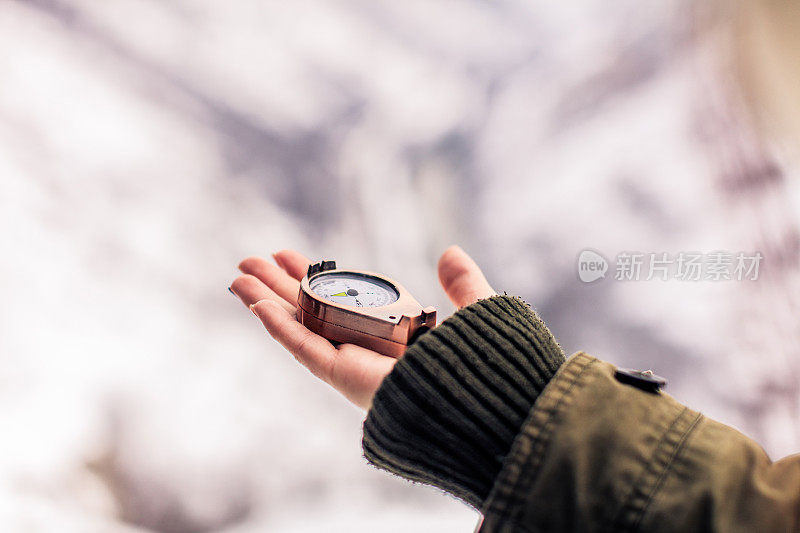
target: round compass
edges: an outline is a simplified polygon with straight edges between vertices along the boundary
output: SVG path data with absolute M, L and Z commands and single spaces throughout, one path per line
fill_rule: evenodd
M 338 273 L 331 273 L 321 276 L 316 276 L 310 284 L 310 289 L 321 297 L 339 304 L 357 307 L 379 307 L 391 304 L 397 301 L 399 294 L 393 286 L 375 277 L 353 273 L 342 272 Z
M 395 357 L 400 357 L 408 346 L 422 333 L 434 327 L 436 323 L 436 310 L 432 307 L 423 308 L 403 287 L 385 276 L 369 272 L 337 269 L 334 261 L 324 261 L 311 265 L 302 281 L 298 297 L 297 316 L 299 321 L 311 330 L 334 342 L 353 343 Z

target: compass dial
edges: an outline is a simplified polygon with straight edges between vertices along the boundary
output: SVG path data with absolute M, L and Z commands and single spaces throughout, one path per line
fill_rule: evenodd
M 309 286 L 311 290 L 319 296 L 335 303 L 355 307 L 378 307 L 388 305 L 396 301 L 399 295 L 396 289 L 388 283 L 374 277 L 350 273 L 319 274 L 311 279 Z

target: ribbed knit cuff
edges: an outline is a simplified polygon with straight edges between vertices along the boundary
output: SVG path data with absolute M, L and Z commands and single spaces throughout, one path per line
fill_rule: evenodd
M 526 303 L 517 297 L 495 296 L 462 308 L 436 328 L 420 337 L 406 352 L 380 386 L 364 424 L 362 447 L 366 459 L 374 465 L 411 480 L 437 486 L 479 509 L 488 494 L 516 435 L 521 428 L 536 399 L 565 359 L 563 352 L 546 326 Z

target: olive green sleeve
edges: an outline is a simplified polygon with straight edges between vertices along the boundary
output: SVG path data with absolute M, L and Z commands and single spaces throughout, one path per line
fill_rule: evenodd
M 411 480 L 433 485 L 479 508 L 491 489 L 505 457 L 536 399 L 565 359 L 563 352 L 544 324 L 529 306 L 517 297 L 495 296 L 477 302 L 458 311 L 435 329 L 425 334 L 413 344 L 380 386 L 364 424 L 363 448 L 365 457 L 374 465 Z
M 705 417 L 679 403 L 663 392 L 652 392 L 617 380 L 614 366 L 579 352 L 564 364 L 539 398 L 511 449 L 482 510 L 485 516 L 481 531 L 485 533 L 528 531 L 630 531 L 665 532 L 712 531 L 730 532 L 797 531 L 800 526 L 800 458 L 792 457 L 773 463 L 757 444 L 736 430 Z
M 364 425 L 363 451 L 370 463 L 415 481 L 432 484 L 479 508 L 483 514 L 482 533 L 585 532 L 745 532 L 800 531 L 800 455 L 773 462 L 758 444 L 734 429 L 707 418 L 642 380 L 637 381 L 609 364 L 580 351 L 564 362 L 563 353 L 542 321 L 519 299 L 496 296 L 463 309 L 415 343 L 381 384 Z

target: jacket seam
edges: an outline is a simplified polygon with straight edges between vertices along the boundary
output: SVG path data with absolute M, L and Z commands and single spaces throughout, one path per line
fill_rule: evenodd
M 569 383 L 564 383 L 559 395 L 555 398 L 548 417 L 542 427 L 535 430 L 531 436 L 531 452 L 526 462 L 530 469 L 530 476 L 518 476 L 513 485 L 513 494 L 521 494 L 526 491 L 520 490 L 520 486 L 527 481 L 532 482 L 536 475 L 544 457 L 544 451 L 550 441 L 556 417 L 562 410 L 565 400 L 571 397 L 571 392 L 585 371 L 594 364 L 596 360 L 592 360 L 582 366 L 572 378 Z M 517 522 L 521 511 L 520 505 L 513 506 L 512 517 Z
M 676 443 L 670 456 L 659 477 L 650 492 L 644 505 L 643 505 L 637 520 L 634 524 L 634 530 L 639 529 L 646 513 L 650 506 L 656 495 L 663 485 L 671 467 L 683 449 L 691 434 L 694 432 L 703 416 L 701 413 L 695 413 L 694 418 L 689 426 L 682 434 L 680 440 Z M 686 408 L 685 411 L 692 412 L 690 409 Z
M 505 499 L 490 498 L 492 505 L 487 508 L 486 514 L 491 513 L 498 517 L 497 526 L 499 530 L 511 524 L 519 525 L 519 516 L 521 512 L 520 496 L 524 491 L 520 488 L 523 483 L 532 483 L 544 456 L 543 451 L 549 442 L 556 416 L 563 410 L 563 405 L 568 402 L 572 392 L 585 371 L 599 361 L 582 351 L 574 356 L 575 360 L 567 362 L 562 368 L 565 372 L 555 376 L 551 384 L 557 387 L 550 396 L 545 391 L 539 399 L 543 400 L 544 406 L 537 401 L 524 425 L 520 437 L 529 443 L 529 451 L 525 456 L 516 461 L 519 467 L 514 477 L 505 488 Z M 541 425 L 533 423 L 538 414 L 543 418 Z M 527 474 L 523 476 L 518 474 L 523 468 Z M 511 510 L 507 513 L 503 513 L 507 509 Z
M 611 531 L 638 531 L 646 511 L 662 483 L 686 439 L 696 425 L 700 415 L 687 408 L 683 407 L 660 438 L 649 462 L 634 484 L 611 524 Z M 686 419 L 693 414 L 696 416 L 691 422 Z
M 626 520 L 625 517 L 631 510 L 638 516 L 645 504 L 640 504 L 636 501 L 642 498 L 641 489 L 639 489 L 647 483 L 648 478 L 653 477 L 659 453 L 664 446 L 670 434 L 672 433 L 686 410 L 684 406 L 662 432 L 657 441 L 656 448 L 650 457 L 653 458 L 649 461 L 642 461 L 643 467 L 641 471 L 622 500 L 620 505 L 609 525 L 609 531 L 615 531 L 621 529 L 626 529 L 631 530 L 635 529 L 638 519 L 630 520 Z

